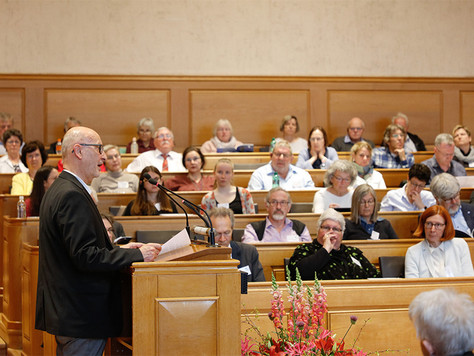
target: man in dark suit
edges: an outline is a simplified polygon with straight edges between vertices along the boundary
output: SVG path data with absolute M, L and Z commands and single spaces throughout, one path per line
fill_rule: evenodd
M 433 178 L 430 187 L 432 193 L 436 199 L 438 204 L 446 208 L 451 216 L 452 221 L 456 232 L 455 237 L 473 237 L 474 221 L 474 206 L 460 201 L 460 185 L 457 179 L 449 173 L 441 173 Z
M 95 131 L 85 127 L 76 127 L 66 133 L 63 143 L 63 154 L 64 170 L 48 190 L 42 202 L 40 210 L 39 249 L 39 265 L 35 327 L 56 336 L 58 355 L 102 355 L 107 337 L 119 335 L 121 328 L 121 309 L 119 271 L 135 262 L 154 261 L 162 248 L 157 244 L 146 245 L 134 243 L 115 248 L 111 243 L 99 212 L 91 196 L 88 184 L 99 175 L 101 167 L 105 160 L 101 139 Z
M 209 214 L 213 227 L 216 231 L 216 243 L 222 246 L 232 248 L 232 258 L 240 261 L 239 270 L 248 274 L 248 282 L 266 281 L 265 279 L 262 266 L 259 260 L 259 255 L 257 250 L 253 245 L 232 241 L 232 235 L 234 223 L 234 215 L 231 209 L 221 207 L 219 208 L 213 208 Z

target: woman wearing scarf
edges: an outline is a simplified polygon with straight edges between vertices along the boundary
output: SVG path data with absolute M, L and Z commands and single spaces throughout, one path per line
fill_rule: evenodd
M 232 126 L 229 120 L 225 119 L 219 119 L 216 124 L 213 131 L 214 137 L 204 143 L 201 147 L 201 152 L 204 153 L 226 152 L 230 152 L 235 151 L 237 147 L 243 144 L 243 143 L 237 140 L 233 135 L 233 131 Z
M 356 187 L 362 184 L 369 184 L 372 188 L 377 189 L 386 189 L 386 185 L 383 178 L 382 174 L 373 168 L 371 159 L 372 155 L 372 148 L 369 143 L 364 141 L 360 141 L 352 146 L 351 151 L 352 159 L 357 170 L 358 176 L 354 185 Z

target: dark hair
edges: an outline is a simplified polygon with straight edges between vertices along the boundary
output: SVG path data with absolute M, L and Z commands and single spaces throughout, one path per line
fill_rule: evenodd
M 131 208 L 131 215 L 153 215 L 156 209 L 154 205 L 149 202 L 147 198 L 147 193 L 144 187 L 144 184 L 146 180 L 144 176 L 146 173 L 153 172 L 159 175 L 160 178 L 162 178 L 161 172 L 154 166 L 146 166 L 142 171 L 139 178 L 139 184 L 137 192 L 136 198 Z M 157 200 L 160 204 L 160 211 L 172 212 L 171 204 L 168 197 L 164 194 L 162 190 L 159 190 L 158 193 Z
M 423 164 L 419 163 L 415 163 L 410 169 L 408 173 L 408 176 L 409 180 L 414 177 L 424 182 L 427 184 L 430 182 L 431 172 L 430 168 L 427 166 Z
M 42 142 L 35 140 L 36 141 L 31 141 L 24 145 L 22 149 L 21 158 L 21 160 L 25 166 L 27 166 L 26 155 L 35 151 L 39 149 L 41 156 L 42 161 L 42 165 L 44 165 L 48 159 L 48 155 Z
M 14 136 L 18 137 L 20 141 L 20 146 L 23 142 L 23 138 L 22 133 L 18 130 L 13 128 L 5 131 L 2 138 L 3 140 L 4 145 L 6 145 L 6 141 L 13 136 Z
M 309 133 L 308 138 L 308 147 L 312 148 L 311 147 L 311 141 L 310 139 L 313 132 L 317 130 L 321 131 L 321 132 L 323 135 L 324 142 L 324 146 L 327 147 L 328 145 L 328 141 L 327 134 L 324 128 L 320 126 L 314 126 Z
M 186 161 L 186 155 L 189 153 L 194 151 L 195 152 L 200 156 L 201 162 L 201 169 L 204 167 L 205 163 L 205 158 L 204 156 L 198 147 L 194 146 L 189 146 L 183 151 L 182 156 L 182 161 L 183 167 L 186 167 L 185 163 Z
M 35 175 L 33 182 L 33 186 L 32 191 L 30 195 L 30 206 L 31 216 L 39 216 L 39 210 L 41 202 L 46 191 L 45 192 L 44 184 L 48 179 L 53 169 L 57 169 L 52 166 L 46 165 L 39 168 Z
M 419 221 L 418 226 L 413 234 L 414 238 L 425 238 L 425 223 L 428 218 L 435 215 L 440 215 L 445 221 L 445 227 L 443 235 L 440 240 L 444 241 L 453 239 L 455 235 L 455 231 L 454 227 L 452 223 L 451 217 L 448 212 L 443 206 L 437 205 L 433 205 L 425 210 L 422 214 Z

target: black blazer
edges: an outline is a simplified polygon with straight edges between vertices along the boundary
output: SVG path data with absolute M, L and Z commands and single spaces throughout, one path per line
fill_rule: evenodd
M 35 327 L 55 335 L 82 338 L 105 338 L 119 335 L 121 328 L 121 299 L 119 271 L 134 262 L 143 261 L 142 253 L 137 249 L 124 249 L 113 247 L 109 239 L 97 207 L 88 192 L 74 176 L 67 172 L 62 172 L 59 177 L 47 191 L 43 199 L 40 210 L 39 247 L 39 268 Z
M 249 266 L 251 273 L 248 277 L 248 282 L 266 281 L 263 272 L 263 268 L 259 260 L 259 255 L 257 249 L 252 245 L 247 244 L 234 241 L 230 241 L 230 246 L 232 249 L 232 258 L 240 261 L 238 268 Z
M 345 219 L 346 223 L 345 232 L 344 230 L 343 240 L 366 240 L 370 239 L 370 236 L 359 223 L 358 225 L 349 219 Z M 391 224 L 388 220 L 384 219 L 375 221 L 374 231 L 379 232 L 379 239 L 397 239 L 398 237 Z
M 470 231 L 472 232 L 474 228 L 474 206 L 470 204 L 462 202 L 461 201 L 461 206 L 460 208 L 462 212 L 464 218 L 468 226 Z M 469 235 L 461 231 L 457 230 L 456 231 L 456 237 L 470 237 Z

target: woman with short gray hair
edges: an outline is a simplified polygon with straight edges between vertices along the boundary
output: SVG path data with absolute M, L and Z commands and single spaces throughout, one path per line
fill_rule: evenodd
M 213 131 L 214 137 L 207 141 L 202 144 L 201 149 L 201 153 L 214 153 L 218 151 L 224 152 L 233 151 L 239 146 L 243 144 L 243 143 L 237 140 L 233 135 L 233 129 L 231 124 L 228 119 L 219 119 L 216 123 Z
M 137 131 L 138 139 L 135 141 L 138 145 L 138 153 L 141 153 L 149 151 L 155 150 L 153 135 L 155 131 L 153 119 L 145 117 L 140 120 L 137 125 Z M 126 149 L 126 153 L 131 153 L 131 145 L 133 141 L 128 144 Z
M 313 213 L 321 213 L 329 208 L 350 208 L 353 190 L 351 186 L 357 178 L 357 171 L 353 163 L 347 160 L 338 160 L 332 164 L 326 172 L 324 179 L 324 183 L 326 187 L 316 192 L 313 202 Z

